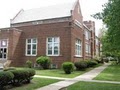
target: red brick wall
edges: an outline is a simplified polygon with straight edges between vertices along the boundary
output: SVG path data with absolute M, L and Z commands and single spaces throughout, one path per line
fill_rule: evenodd
M 57 63 L 58 67 L 59 66 L 65 61 L 70 61 L 71 59 L 71 40 L 70 42 L 71 38 L 71 27 L 69 26 L 69 22 L 64 22 L 60 23 L 57 23 L 45 24 L 29 26 L 18 27 L 18 29 L 22 30 L 22 33 L 20 39 L 21 39 L 21 43 L 19 43 L 18 48 L 22 49 L 21 50 L 20 55 L 20 59 L 16 59 L 17 64 L 15 65 L 19 65 L 22 64 L 26 62 L 26 60 L 31 60 L 35 63 L 36 58 L 43 55 L 46 55 L 46 41 L 47 37 L 60 37 L 60 56 L 52 56 L 50 57 L 53 63 Z M 38 48 L 37 51 L 37 56 L 25 56 L 25 49 L 26 43 L 26 39 L 28 39 L 29 38 L 37 38 L 38 42 L 37 47 Z M 16 51 L 16 53 L 19 53 L 19 51 Z
M 47 37 L 60 37 L 60 56 L 50 56 L 52 63 L 54 63 L 58 65 L 59 68 L 63 62 L 68 61 L 73 61 L 73 62 L 85 59 L 85 38 L 83 24 L 83 19 L 79 5 L 79 3 L 78 1 L 73 11 L 72 12 L 72 16 L 70 20 L 70 21 L 59 22 L 53 23 L 33 25 L 25 23 L 26 26 L 15 27 L 18 29 L 18 31 L 13 29 L 11 31 L 7 31 L 0 33 L 0 39 L 3 38 L 9 38 L 9 46 L 8 59 L 9 59 L 13 60 L 12 65 L 17 66 L 24 66 L 26 61 L 28 60 L 32 60 L 34 64 L 36 62 L 36 58 L 40 56 L 46 55 L 46 43 Z M 38 42 L 37 47 L 37 56 L 27 56 L 25 55 L 26 47 L 26 39 L 28 39 L 29 38 L 37 38 Z M 82 57 L 75 57 L 75 45 L 76 39 L 80 39 L 82 42 Z M 93 38 L 93 43 L 92 47 L 93 49 L 91 51 L 94 49 L 94 43 L 95 45 L 94 37 L 95 35 L 94 30 L 93 28 L 93 32 L 91 34 Z M 75 20 L 79 21 L 81 23 L 81 27 L 79 27 L 76 25 L 74 23 Z M 91 25 L 90 26 L 88 22 L 88 27 L 92 26 Z M 79 8 L 79 13 L 78 10 L 78 6 Z M 19 31 L 19 30 L 21 30 L 23 31 Z

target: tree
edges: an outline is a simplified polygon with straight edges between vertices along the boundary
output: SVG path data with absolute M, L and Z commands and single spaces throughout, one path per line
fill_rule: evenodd
M 120 6 L 120 0 L 108 0 L 108 3 L 107 3 L 103 5 L 104 9 L 103 8 L 102 12 L 97 13 L 94 15 L 92 16 L 97 19 L 102 19 L 102 20 L 106 25 L 108 30 L 107 31 L 105 35 L 105 36 L 102 37 L 103 47 L 105 51 L 115 55 L 119 55 L 120 51 L 120 9 L 119 4 Z

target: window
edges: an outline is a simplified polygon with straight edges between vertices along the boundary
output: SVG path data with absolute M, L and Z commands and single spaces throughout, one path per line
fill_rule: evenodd
M 86 53 L 91 53 L 91 48 L 90 44 L 86 44 Z
M 85 33 L 86 39 L 89 40 L 89 33 L 86 29 Z
M 7 53 L 8 48 L 7 50 L 8 45 L 6 44 L 8 44 L 8 40 L 7 39 L 4 39 L 0 40 L 0 60 L 7 60 L 7 55 L 8 51 Z
M 77 39 L 75 45 L 75 56 L 82 56 L 82 46 L 81 48 L 82 45 L 81 40 Z
M 90 52 L 89 51 L 89 46 L 90 45 L 86 44 L 86 53 Z
M 50 56 L 58 56 L 60 51 L 59 49 L 59 45 L 60 43 L 59 37 L 51 37 L 47 38 L 47 55 Z
M 36 56 L 37 54 L 37 39 L 33 38 L 31 39 L 26 39 L 26 55 L 29 56 Z

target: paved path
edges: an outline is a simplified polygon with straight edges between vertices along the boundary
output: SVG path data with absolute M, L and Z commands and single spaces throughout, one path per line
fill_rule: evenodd
M 58 77 L 46 76 L 35 75 L 34 77 L 45 78 L 53 79 L 64 80 L 69 80 L 71 78 L 64 78 Z
M 49 86 L 45 86 L 43 87 L 36 90 L 60 90 L 61 88 L 68 87 L 68 86 L 73 84 L 79 81 L 93 81 L 91 80 L 95 77 L 106 68 L 109 64 L 105 64 L 105 65 L 98 67 L 90 71 L 79 76 L 72 79 L 68 79 L 64 81 L 62 81 L 48 85 Z M 94 81 L 95 83 L 95 80 L 93 80 Z M 57 79 L 56 77 L 55 79 Z M 58 79 L 60 79 L 59 77 Z M 96 81 L 96 82 L 97 82 L 98 81 Z
M 74 79 L 79 80 L 92 80 L 94 78 L 104 70 L 109 64 L 105 64 L 105 65 L 98 67 L 90 71 L 83 74 L 79 76 L 74 78 Z

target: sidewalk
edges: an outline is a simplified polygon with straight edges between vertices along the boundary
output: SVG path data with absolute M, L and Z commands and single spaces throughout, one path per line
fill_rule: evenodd
M 41 87 L 43 88 L 35 89 L 38 90 L 59 90 L 65 87 L 69 87 L 68 86 L 73 84 L 79 81 L 88 81 L 86 80 L 91 81 L 93 81 L 91 80 L 95 77 L 105 69 L 109 64 L 105 64 L 105 65 L 98 67 L 90 71 L 79 76 L 72 79 L 68 79 L 64 81 L 56 82 L 58 83 L 51 84 L 47 86 Z M 58 79 L 60 79 L 59 77 Z M 56 79 L 57 79 L 57 78 L 56 77 Z
M 69 80 L 71 78 L 64 78 L 58 77 L 46 76 L 35 75 L 34 77 L 43 78 L 55 79 L 62 80 Z

